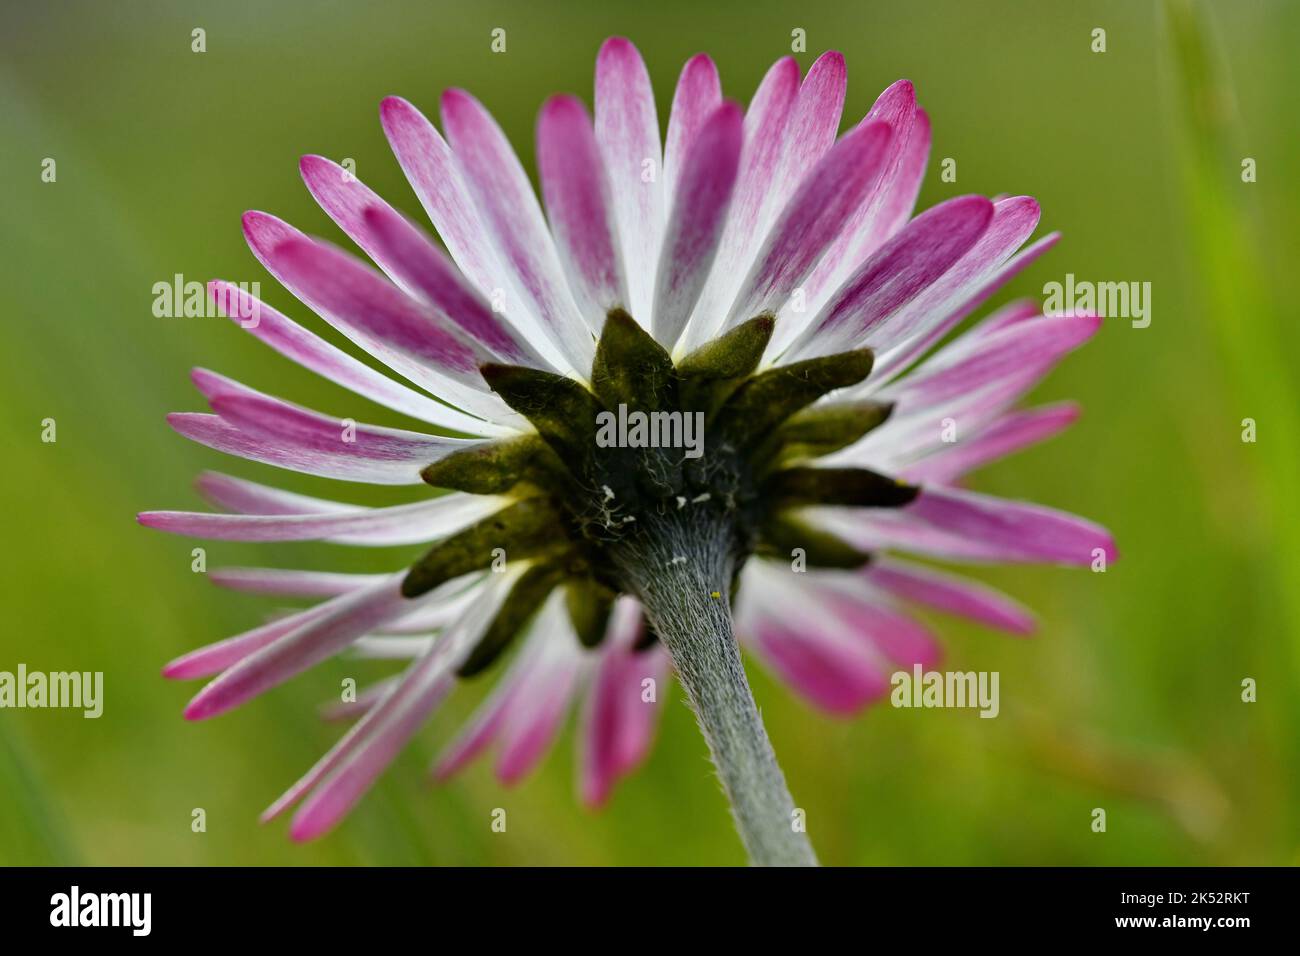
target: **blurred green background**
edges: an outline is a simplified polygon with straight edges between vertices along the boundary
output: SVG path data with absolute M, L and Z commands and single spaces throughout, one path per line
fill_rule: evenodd
M 239 213 L 255 207 L 342 242 L 300 183 L 295 160 L 307 151 L 355 159 L 359 177 L 404 210 L 419 211 L 377 123 L 379 99 L 400 92 L 434 117 L 441 89 L 466 86 L 494 111 L 532 171 L 534 112 L 552 90 L 590 95 L 594 56 L 603 37 L 625 33 L 641 47 L 655 83 L 663 123 L 680 64 L 700 49 L 717 59 L 726 94 L 744 101 L 799 27 L 808 32 L 804 68 L 829 47 L 849 60 L 848 123 L 897 77 L 913 79 L 936 130 L 922 207 L 959 193 L 1032 193 L 1064 241 L 994 301 L 1035 294 L 1070 271 L 1081 279 L 1152 282 L 1153 324 L 1142 330 L 1114 320 L 1040 388 L 1035 399 L 1079 398 L 1086 415 L 1067 435 L 979 473 L 976 488 L 1074 510 L 1112 527 L 1124 557 L 1105 574 L 1049 568 L 996 568 L 978 573 L 1041 612 L 1041 634 L 1024 642 L 936 616 L 953 667 L 1001 671 L 1002 717 L 878 707 L 854 721 L 826 719 L 756 670 L 754 690 L 821 860 L 834 864 L 1293 864 L 1299 857 L 1300 551 L 1295 311 L 1281 284 L 1293 272 L 1300 215 L 1298 3 L 876 2 L 422 3 L 92 2 L 5 5 L 0 21 L 5 345 L 0 351 L 0 434 L 4 435 L 1 669 L 105 671 L 105 712 L 97 721 L 73 711 L 0 711 L 0 862 L 120 864 L 735 864 L 744 858 L 691 716 L 672 688 L 653 756 L 598 815 L 576 805 L 571 731 L 530 781 L 506 791 L 481 762 L 446 787 L 427 789 L 422 772 L 485 688 L 469 686 L 438 714 L 343 826 L 317 844 L 293 846 L 280 823 L 259 828 L 256 815 L 338 737 L 315 713 L 348 674 L 366 683 L 389 666 L 336 659 L 232 714 L 195 726 L 179 716 L 195 687 L 159 678 L 166 659 L 257 623 L 276 603 L 215 588 L 190 570 L 192 541 L 138 528 L 137 510 L 199 507 L 189 481 L 204 467 L 369 504 L 419 496 L 419 490 L 349 489 L 229 458 L 184 441 L 164 424 L 165 412 L 203 407 L 186 376 L 198 364 L 327 412 L 341 407 L 346 393 L 287 362 L 222 318 L 154 319 L 151 286 L 174 275 L 262 282 L 267 300 L 318 331 L 326 328 L 261 271 L 239 236 Z M 208 544 L 208 563 L 370 570 L 401 567 L 418 549 L 363 553 L 325 544 Z M 958 183 L 939 181 L 940 158 L 958 159 Z M 490 831 L 493 807 L 509 810 L 508 833 Z M 509 31 L 505 55 L 489 51 L 492 28 Z M 1257 159 L 1258 182 L 1241 182 L 1241 158 Z M 57 419 L 57 444 L 39 440 L 44 418 Z M 1258 681 L 1258 702 L 1240 701 L 1244 677 Z M 1107 833 L 1091 831 L 1092 808 L 1107 809 Z M 207 810 L 207 833 L 190 832 L 194 807 Z M 206 29 L 207 53 L 190 52 L 193 28 Z M 1245 417 L 1257 420 L 1258 442 L 1240 441 Z M 43 158 L 57 160 L 57 182 L 41 182 Z M 1105 54 L 1090 51 L 1095 27 L 1108 31 Z

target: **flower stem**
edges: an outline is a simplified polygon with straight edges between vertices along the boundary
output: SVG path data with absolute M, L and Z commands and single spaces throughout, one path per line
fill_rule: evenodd
M 749 688 L 732 627 L 729 598 L 734 559 L 728 527 L 703 515 L 692 515 L 690 521 L 662 521 L 612 552 L 628 586 L 641 599 L 654 630 L 668 650 L 706 740 L 724 790 L 730 802 L 737 830 L 755 866 L 814 866 L 818 863 L 806 833 L 796 826 L 795 807 Z

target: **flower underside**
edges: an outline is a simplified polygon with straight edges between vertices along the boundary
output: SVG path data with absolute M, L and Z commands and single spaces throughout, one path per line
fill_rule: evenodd
M 571 378 L 521 366 L 490 364 L 481 369 L 492 390 L 533 425 L 537 433 L 482 444 L 446 457 L 421 471 L 429 485 L 477 494 L 504 494 L 516 499 L 500 511 L 439 542 L 406 573 L 401 592 L 411 599 L 491 563 L 495 555 L 530 562 L 482 639 L 458 670 L 461 677 L 479 673 L 496 660 L 556 587 L 566 588 L 566 603 L 580 641 L 590 647 L 600 644 L 614 600 L 620 592 L 636 593 L 638 582 L 624 579 L 615 551 L 642 550 L 637 542 L 661 533 L 666 521 L 723 530 L 734 577 L 750 555 L 786 555 L 800 547 L 809 567 L 854 568 L 868 563 L 869 555 L 798 520 L 797 509 L 811 504 L 885 508 L 909 504 L 920 489 L 864 468 L 808 468 L 809 461 L 854 443 L 889 417 L 891 404 L 869 401 L 812 404 L 829 392 L 862 382 L 872 370 L 873 352 L 861 349 L 757 371 L 776 322 L 769 313 L 753 318 L 674 363 L 668 352 L 623 309 L 609 311 L 598 344 L 589 388 Z M 704 424 L 700 451 L 691 457 L 680 447 L 601 443 L 597 423 L 617 409 L 621 415 L 640 413 L 652 421 L 667 415 L 690 416 Z M 647 627 L 642 648 L 655 643 L 654 629 Z

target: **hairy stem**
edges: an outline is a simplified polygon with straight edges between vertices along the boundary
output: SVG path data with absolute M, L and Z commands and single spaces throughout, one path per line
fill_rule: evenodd
M 730 802 L 737 829 L 754 865 L 811 866 L 818 863 L 806 834 L 795 826 L 795 807 L 749 688 L 732 628 L 729 593 L 735 558 L 729 524 L 699 509 L 687 509 L 642 528 L 636 538 L 611 550 L 628 589 L 638 595 L 658 636 L 669 651 L 706 740 L 724 790 Z

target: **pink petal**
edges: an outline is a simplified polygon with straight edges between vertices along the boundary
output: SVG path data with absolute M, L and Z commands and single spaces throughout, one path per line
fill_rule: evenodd
M 753 644 L 760 656 L 784 681 L 824 710 L 837 715 L 852 715 L 888 692 L 888 679 L 876 661 L 862 650 L 847 644 L 815 626 L 796 627 L 779 620 L 761 619 L 753 624 Z
M 196 413 L 172 413 L 167 416 L 168 424 L 180 434 L 207 447 L 243 458 L 307 474 L 347 481 L 387 485 L 419 484 L 419 468 L 395 467 L 390 463 L 373 461 L 359 455 L 345 451 L 326 451 L 309 448 L 251 434 L 219 416 Z
M 166 417 L 170 426 L 180 434 L 207 447 L 243 458 L 307 474 L 341 480 L 385 485 L 419 483 L 418 472 L 413 477 L 405 472 L 395 472 L 390 465 L 376 464 L 358 456 L 340 452 L 323 452 L 285 445 L 247 433 L 216 415 L 193 413 L 172 413 Z
M 742 150 L 734 200 L 729 213 L 717 260 L 682 337 L 680 352 L 690 351 L 710 339 L 724 317 L 766 231 L 761 220 L 765 202 L 779 173 L 785 132 L 799 88 L 799 67 L 792 57 L 785 57 L 775 63 L 768 71 L 751 101 L 744 120 Z
M 927 115 L 917 108 L 913 86 L 908 80 L 899 80 L 882 93 L 860 125 L 878 121 L 887 123 L 893 130 L 884 174 L 854 212 L 804 285 L 806 296 L 804 313 L 794 313 L 791 309 L 781 316 L 771 350 L 777 355 L 822 307 L 827 296 L 842 284 L 856 267 L 905 224 L 912 211 L 928 157 L 930 142 L 930 129 Z
M 283 355 L 324 377 L 374 402 L 423 421 L 470 434 L 491 435 L 507 434 L 509 430 L 472 417 L 426 397 L 378 372 L 298 325 L 277 311 L 226 281 L 213 281 L 208 284 L 209 295 L 217 302 L 225 305 L 225 313 L 253 335 Z
M 797 573 L 773 562 L 752 559 L 745 567 L 737 602 L 737 631 L 781 678 L 822 708 L 834 714 L 851 714 L 888 691 L 888 660 L 868 633 L 853 631 L 865 621 L 848 622 L 833 606 L 845 602 L 846 598 L 821 582 L 826 576 L 812 572 Z
M 1103 527 L 1076 516 L 1035 504 L 1008 500 L 940 486 L 927 486 L 910 505 L 897 509 L 860 509 L 820 508 L 808 509 L 811 519 L 864 550 L 895 549 L 954 559 L 1037 562 L 1087 566 L 1095 560 L 1094 551 L 1100 551 L 1109 563 L 1118 556 L 1112 537 Z
M 663 159 L 654 95 L 646 68 L 636 47 L 625 38 L 612 37 L 604 42 L 597 56 L 595 82 L 595 134 L 608 174 L 617 219 L 632 315 L 645 325 L 650 315 L 652 287 L 664 218 L 660 167 Z M 644 177 L 648 167 L 653 174 L 648 183 Z
M 517 287 L 512 270 L 503 265 L 494 245 L 491 232 L 482 219 L 451 150 L 433 125 L 410 103 L 398 97 L 389 97 L 381 104 L 381 120 L 390 143 L 406 175 L 454 261 L 483 296 L 489 296 L 523 338 L 539 348 L 553 366 L 563 369 L 570 364 L 539 317 L 531 312 L 528 297 Z
M 173 533 L 220 540 L 261 541 L 332 540 L 344 543 L 382 546 L 430 542 L 459 530 L 501 508 L 505 500 L 495 496 L 481 496 L 456 493 L 425 501 L 384 508 L 355 508 L 349 511 L 318 514 L 230 514 L 166 511 L 144 512 L 138 515 L 139 524 Z
M 890 557 L 879 557 L 864 572 L 872 583 L 901 598 L 974 620 L 1015 634 L 1028 635 L 1036 629 L 1035 620 L 1031 612 L 999 591 L 962 577 L 942 573 L 929 567 Z
M 314 514 L 352 512 L 359 506 L 294 493 L 216 472 L 206 471 L 199 475 L 195 483 L 196 489 L 208 502 L 226 510 L 249 514 Z
M 902 407 L 897 407 L 887 422 L 854 445 L 825 458 L 822 463 L 829 466 L 854 465 L 895 473 L 928 455 L 949 447 L 954 427 L 957 441 L 979 434 L 1019 399 L 1037 385 L 1050 371 L 1055 362 L 1037 362 L 1013 369 L 983 387 L 928 406 L 916 400 Z
M 873 335 L 873 346 L 884 356 L 889 349 L 900 348 L 919 340 L 929 347 L 982 304 L 1006 282 L 1054 244 L 1056 237 L 1048 237 L 1009 263 L 1012 256 L 1032 233 L 1040 218 L 1040 208 L 1033 198 L 1021 196 L 1003 199 L 994 203 L 992 220 L 987 230 L 971 248 L 945 275 Z
M 536 685 L 531 683 L 511 708 L 506 723 L 500 730 L 501 750 L 495 768 L 498 779 L 508 786 L 517 783 L 530 773 L 545 756 L 554 742 L 571 703 L 576 682 L 577 666 L 557 672 L 535 677 Z
M 911 216 L 923 179 L 931 147 L 931 124 L 927 113 L 916 105 L 913 87 L 909 80 L 900 80 L 884 92 L 868 114 L 866 120 L 883 119 L 900 131 L 891 149 L 895 154 L 890 176 L 873 195 L 863 217 L 855 253 L 858 262 L 862 261 L 902 228 Z
M 388 268 L 408 291 L 434 309 L 502 361 L 551 371 L 555 367 L 539 356 L 525 337 L 502 320 L 437 247 L 415 226 L 390 208 L 375 206 L 363 210 L 362 219 L 374 246 L 383 256 Z
M 589 327 L 598 333 L 610 308 L 629 306 L 609 184 L 590 120 L 582 103 L 574 96 L 551 97 L 542 107 L 537 127 L 537 160 L 546 209 L 569 284 Z
M 314 240 L 273 216 L 250 211 L 243 216 L 245 238 L 257 258 L 288 289 L 352 341 L 411 382 L 478 415 L 500 422 L 521 421 L 490 393 L 478 372 L 478 364 L 489 356 L 458 329 L 440 327 L 436 316 L 351 256 L 321 240 Z
M 742 146 L 742 122 L 739 107 L 726 101 L 707 119 L 689 149 L 677 186 L 671 215 L 665 232 L 654 296 L 653 335 L 670 350 L 679 336 L 710 274 L 727 219 Z
M 523 645 L 495 690 L 475 713 L 466 729 L 440 758 L 433 772 L 436 779 L 444 780 L 495 742 L 501 746 L 496 775 L 507 785 L 516 783 L 535 767 L 553 743 L 586 664 L 586 655 L 572 629 L 562 591 L 558 589 L 549 596 L 529 630 Z
M 163 676 L 173 679 L 191 679 L 215 675 L 232 666 L 257 650 L 292 632 L 303 625 L 318 620 L 338 606 L 336 602 L 342 598 L 341 594 L 334 602 L 326 601 L 307 609 L 278 618 L 258 627 L 199 648 L 183 655 L 166 664 L 162 670 Z
M 826 306 L 785 354 L 792 360 L 831 354 L 853 347 L 872 346 L 879 338 L 878 331 L 933 285 L 975 244 L 991 222 L 994 205 L 981 196 L 964 196 L 949 200 L 922 213 L 875 253 L 832 295 Z
M 582 716 L 582 746 L 579 786 L 580 800 L 589 807 L 599 807 L 607 801 L 617 780 L 637 767 L 649 752 L 661 708 L 659 703 L 669 671 L 668 656 L 661 643 L 640 651 L 634 647 L 643 630 L 641 608 L 632 598 L 624 596 L 616 603 L 601 651 L 601 656 Z M 653 680 L 657 688 L 654 701 L 643 700 L 643 680 Z
M 769 233 L 737 295 L 724 330 L 764 312 L 776 312 L 803 281 L 876 182 L 881 173 L 892 131 L 886 124 L 874 122 L 857 127 L 827 152 L 802 182 Z
M 824 573 L 809 577 L 818 601 L 825 601 L 825 607 L 840 619 L 853 635 L 866 642 L 890 664 L 906 667 L 919 663 L 925 668 L 937 664 L 941 657 L 939 645 L 927 628 L 912 618 L 891 608 L 860 583 L 832 573 Z M 826 578 L 825 584 L 818 584 L 820 578 Z
M 522 680 L 501 679 L 493 692 L 474 714 L 469 723 L 439 757 L 432 772 L 434 779 L 443 783 L 461 770 L 484 752 L 496 739 L 509 711 L 512 701 L 522 690 Z
M 420 484 L 419 470 L 449 454 L 475 444 L 472 440 L 454 439 L 403 430 L 357 423 L 349 419 L 333 418 L 261 393 L 230 379 L 202 369 L 194 369 L 191 376 L 211 406 L 224 420 L 249 436 L 273 441 L 285 452 L 300 452 L 307 455 L 340 456 L 357 459 L 386 483 Z
M 452 398 L 472 411 L 499 417 L 498 403 L 490 400 L 478 368 L 493 356 L 463 333 L 348 254 L 321 241 L 304 237 L 288 239 L 267 253 L 267 265 L 289 289 L 353 341 L 402 374 L 431 391 Z
M 191 720 L 205 719 L 227 711 L 300 673 L 316 663 L 332 655 L 378 624 L 400 612 L 409 601 L 400 594 L 400 583 L 404 574 L 397 574 L 380 583 L 327 602 L 328 609 L 238 661 L 198 693 L 186 708 L 185 717 Z
M 454 671 L 484 633 L 523 568 L 518 566 L 493 577 L 488 593 L 403 673 L 400 683 L 381 703 L 368 711 L 321 760 L 262 815 L 264 822 L 278 815 L 311 791 L 292 821 L 290 832 L 293 840 L 310 840 L 328 831 L 346 815 L 455 684 Z
M 683 164 L 689 151 L 707 120 L 721 104 L 721 88 L 717 69 L 710 56 L 701 53 L 688 60 L 681 71 L 675 92 L 670 115 L 664 153 L 663 183 L 665 208 L 671 208 Z
M 882 391 L 882 395 L 907 410 L 932 406 L 969 395 L 1030 368 L 1051 368 L 1066 354 L 1091 338 L 1100 327 L 1101 320 L 1094 316 L 1044 318 L 1025 321 L 981 339 L 969 350 L 939 353 L 913 373 Z
M 764 227 L 768 229 L 811 170 L 835 141 L 840 122 L 847 84 L 847 73 L 843 55 L 836 51 L 827 51 L 814 62 L 800 86 L 784 134 L 780 170 L 765 201 Z
M 366 209 L 382 209 L 395 216 L 399 215 L 383 199 L 358 180 L 347 170 L 327 158 L 317 155 L 306 155 L 301 158 L 299 164 L 300 173 L 311 194 L 330 217 L 391 279 L 409 293 L 415 290 L 406 284 L 399 270 L 393 269 L 385 250 L 379 246 L 364 219 Z
M 1012 413 L 970 437 L 949 445 L 903 469 L 899 477 L 911 482 L 948 484 L 977 468 L 1056 435 L 1077 420 L 1080 407 L 1072 402 Z

